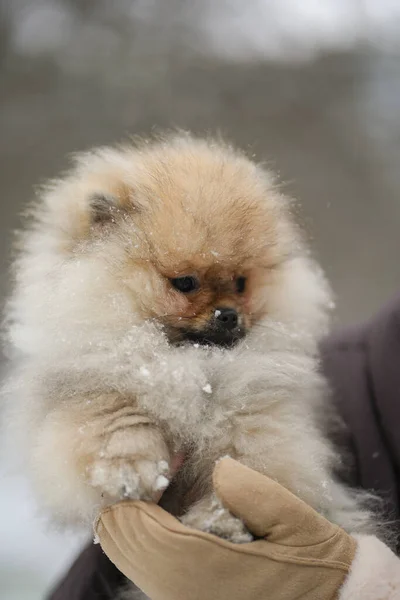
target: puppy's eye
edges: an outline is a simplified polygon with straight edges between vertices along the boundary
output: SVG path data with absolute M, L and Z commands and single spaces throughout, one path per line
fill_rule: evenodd
M 236 279 L 236 290 L 238 294 L 244 293 L 246 286 L 246 278 L 242 276 Z
M 181 293 L 188 294 L 195 291 L 199 289 L 199 282 L 197 278 L 193 276 L 185 276 L 181 277 L 170 279 L 172 286 Z

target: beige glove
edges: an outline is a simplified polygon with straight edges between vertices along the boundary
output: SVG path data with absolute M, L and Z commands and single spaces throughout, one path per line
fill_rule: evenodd
M 259 539 L 254 542 L 236 545 L 209 534 L 187 528 L 157 505 L 133 501 L 119 503 L 104 510 L 96 524 L 96 532 L 104 551 L 120 570 L 153 600 L 263 600 L 333 600 L 339 597 L 339 591 L 349 571 L 355 554 L 357 543 L 353 538 L 318 514 L 314 510 L 274 481 L 226 457 L 218 463 L 214 472 L 214 486 L 217 494 L 227 508 L 246 523 L 249 530 Z

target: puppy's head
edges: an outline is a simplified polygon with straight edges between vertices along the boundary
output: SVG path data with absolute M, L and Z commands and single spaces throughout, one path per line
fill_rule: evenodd
M 137 146 L 103 149 L 79 157 L 77 169 L 48 193 L 46 201 L 58 230 L 56 241 L 58 250 L 74 259 L 90 261 L 89 276 L 108 281 L 106 289 L 119 290 L 129 301 L 132 313 L 138 321 L 153 320 L 161 323 L 171 343 L 191 342 L 231 346 L 244 337 L 251 328 L 266 316 L 282 318 L 289 313 L 296 314 L 296 302 L 304 303 L 298 290 L 307 282 L 299 280 L 299 265 L 293 269 L 297 257 L 304 256 L 298 234 L 290 216 L 287 200 L 277 190 L 269 173 L 226 145 L 185 136 L 177 136 Z M 285 283 L 296 280 L 296 272 L 298 281 L 289 289 Z

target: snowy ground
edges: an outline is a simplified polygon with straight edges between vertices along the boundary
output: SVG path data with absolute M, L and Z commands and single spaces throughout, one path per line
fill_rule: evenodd
M 109 1 L 10 0 L 0 28 L 0 297 L 7 293 L 6 273 L 11 229 L 18 223 L 17 213 L 31 194 L 32 186 L 65 166 L 64 154 L 96 144 L 111 142 L 130 133 L 149 131 L 153 126 L 179 126 L 197 131 L 221 129 L 231 140 L 278 168 L 287 190 L 303 202 L 306 226 L 312 233 L 314 247 L 337 292 L 338 320 L 347 323 L 369 316 L 400 287 L 398 260 L 400 216 L 400 63 L 398 55 L 400 4 L 395 0 L 260 0 L 250 3 L 237 0 L 153 1 L 116 0 L 109 11 Z M 0 461 L 0 597 L 5 600 L 40 600 L 48 587 L 68 565 L 80 544 L 75 538 L 50 532 L 36 515 L 28 487 L 21 478 L 11 473 L 7 457 Z M 325 56 L 327 49 L 339 54 Z

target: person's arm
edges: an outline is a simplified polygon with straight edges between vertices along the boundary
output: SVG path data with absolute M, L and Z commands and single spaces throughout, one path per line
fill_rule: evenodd
M 332 393 L 332 403 L 346 425 L 345 429 L 335 428 L 334 437 L 343 460 L 343 469 L 340 474 L 350 485 L 372 491 L 384 500 L 387 518 L 392 522 L 400 538 L 399 518 L 400 514 L 400 437 L 398 433 L 400 421 L 400 404 L 398 400 L 400 387 L 400 370 L 398 366 L 400 355 L 400 294 L 365 323 L 337 331 L 326 338 L 321 345 L 321 368 L 329 383 Z
M 96 526 L 96 532 L 104 551 L 122 572 L 139 586 L 153 600 L 194 600 L 201 597 L 210 600 L 259 600 L 265 599 L 295 600 L 398 600 L 400 596 L 400 561 L 389 548 L 373 536 L 352 537 L 339 527 L 332 524 L 287 490 L 272 480 L 230 459 L 222 459 L 217 465 L 214 475 L 214 487 L 223 504 L 234 514 L 242 519 L 256 538 L 254 542 L 243 544 L 233 544 L 209 534 L 187 528 L 157 505 L 140 502 L 124 502 L 111 506 L 101 514 Z
M 71 566 L 65 575 L 48 594 L 45 600 L 114 600 L 117 595 L 117 591 L 126 583 L 126 578 L 105 555 L 100 546 L 92 544 L 84 549 Z

